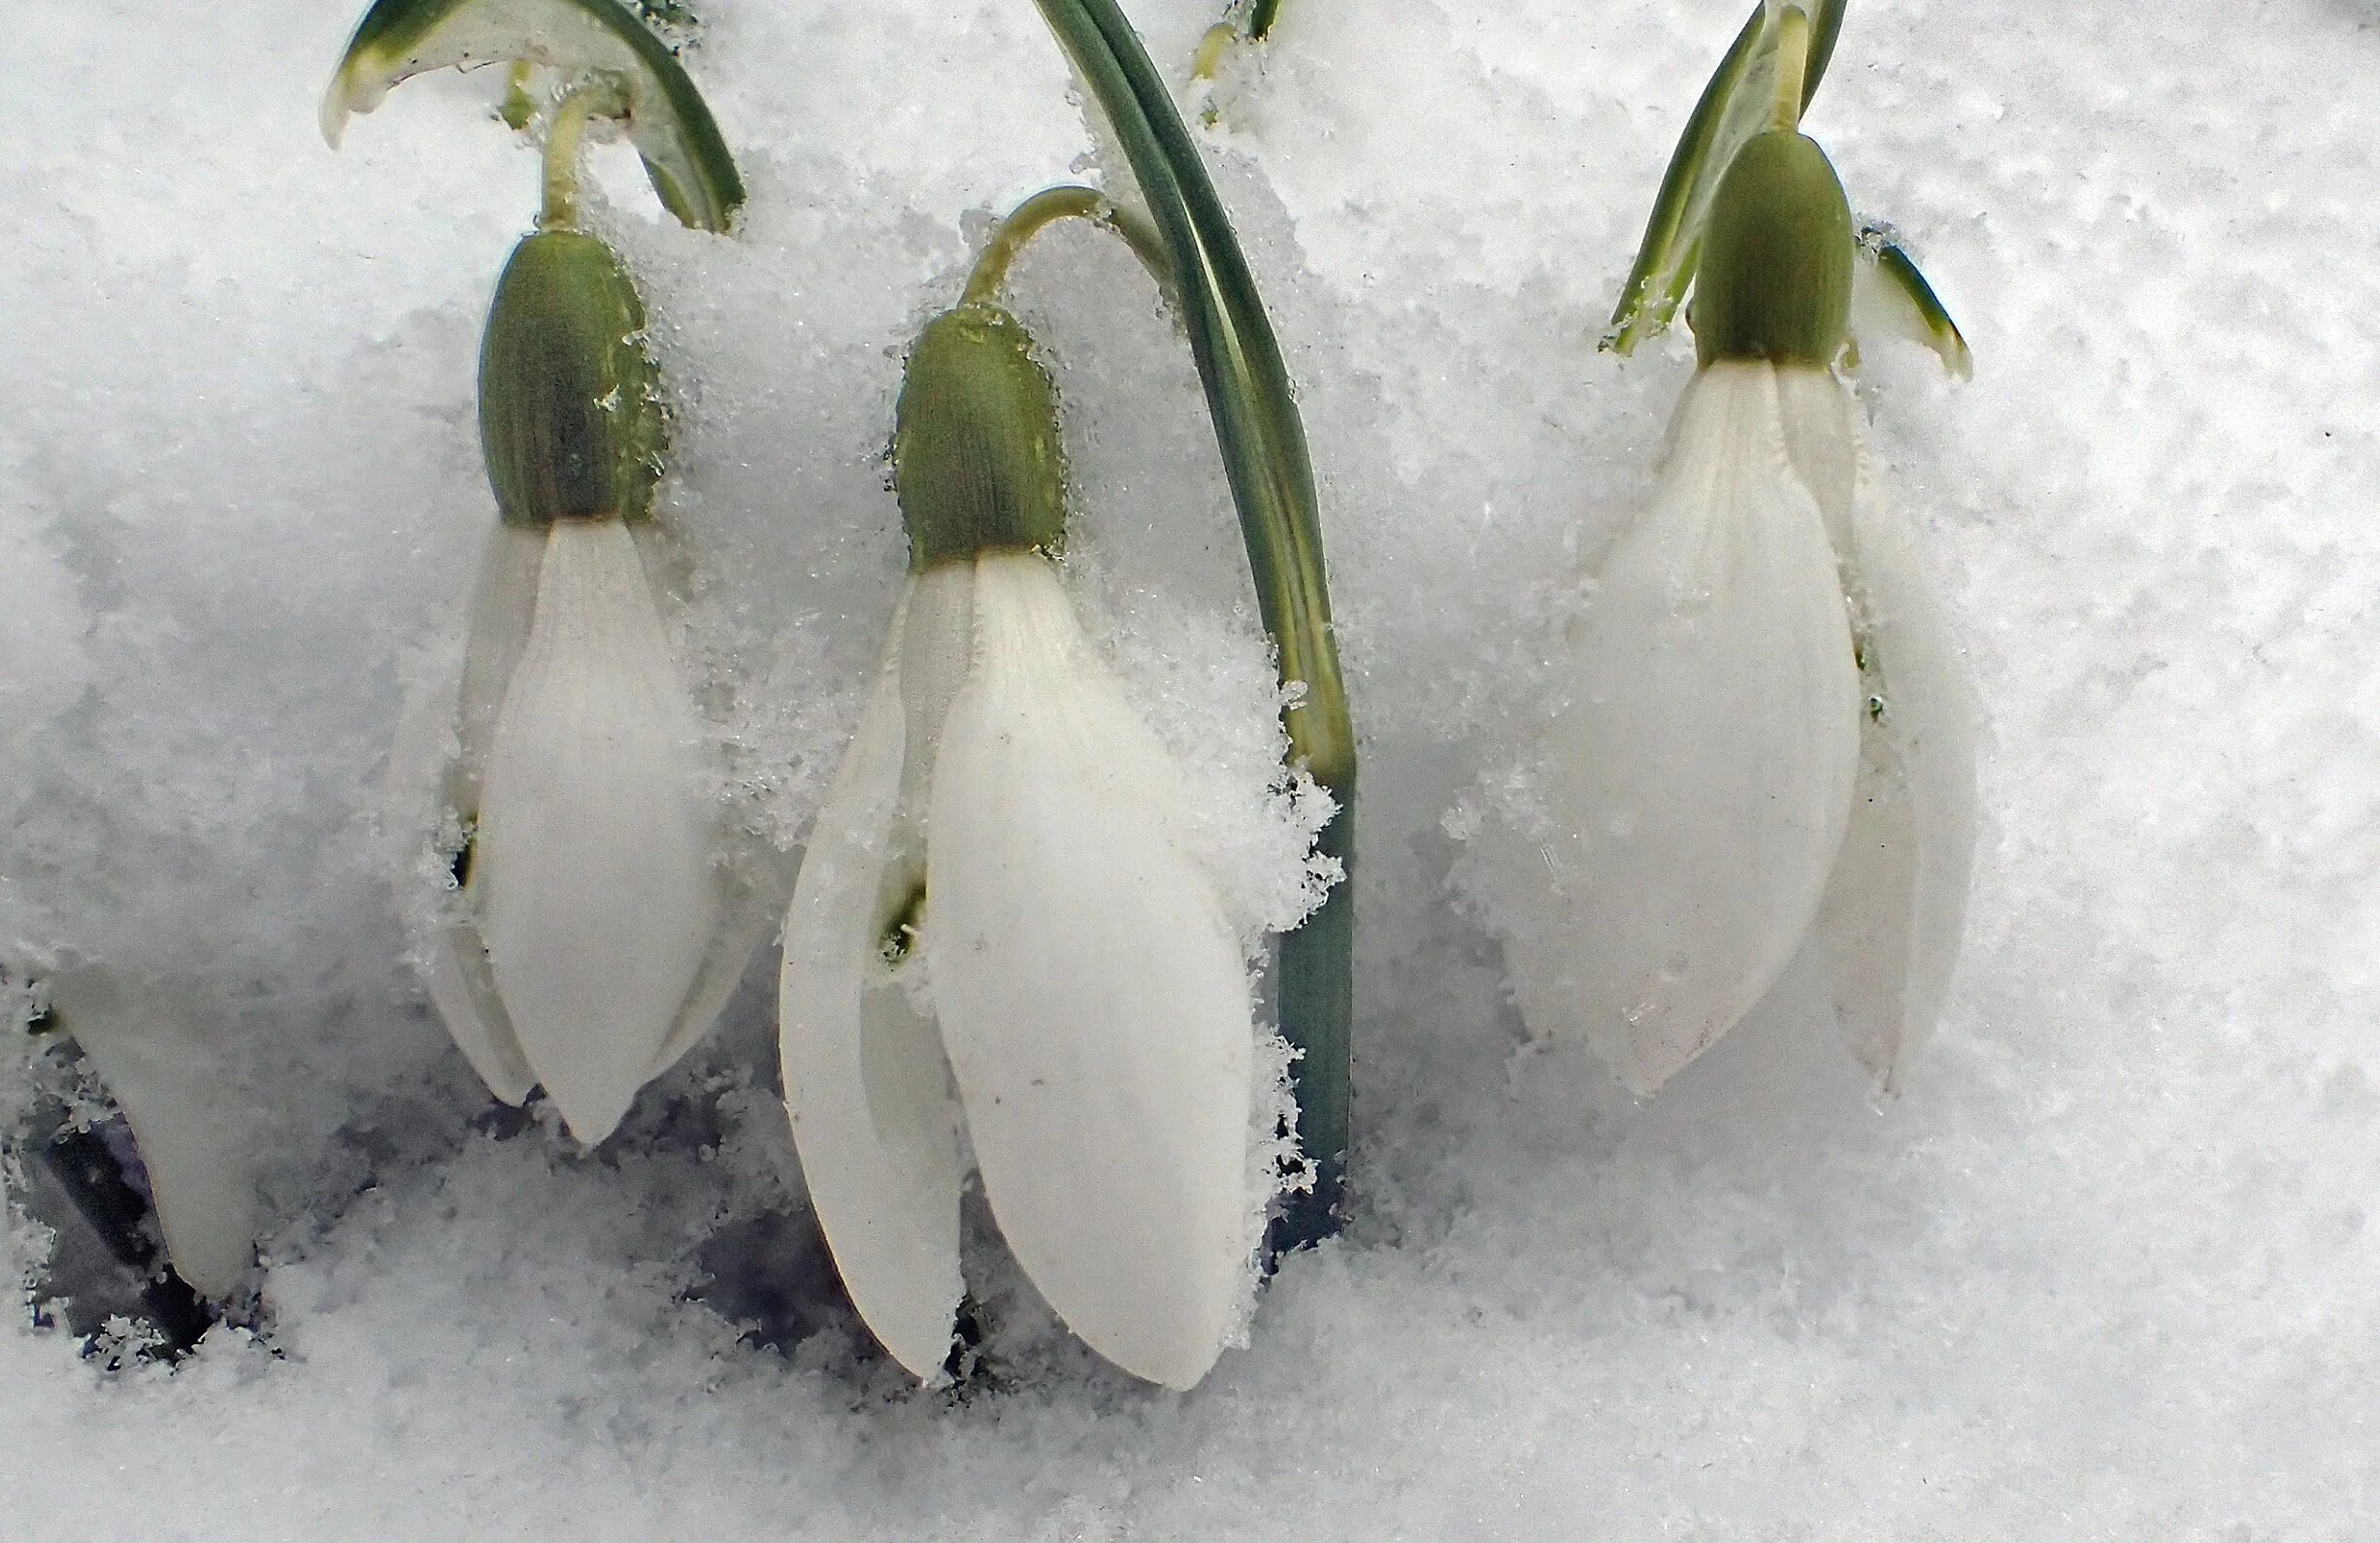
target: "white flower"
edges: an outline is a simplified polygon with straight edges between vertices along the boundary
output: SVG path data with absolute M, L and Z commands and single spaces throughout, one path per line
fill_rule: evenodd
M 1648 509 L 1609 549 L 1572 643 L 1573 700 L 1553 727 L 1544 796 L 1559 837 L 1544 851 L 1558 877 L 1553 903 L 1514 920 L 1515 973 L 1523 1011 L 1539 1028 L 1579 1025 L 1636 1090 L 1651 1092 L 1719 1038 L 1765 997 L 1807 937 L 1821 944 L 1855 1052 L 1886 1078 L 1937 1016 L 1955 962 L 1972 862 L 1975 711 L 1957 653 L 1923 581 L 1904 521 L 1877 497 L 1847 391 L 1828 368 L 1722 357 L 1699 372 L 1677 410 L 1666 463 Z
M 959 1205 L 968 1144 L 1003 1237 L 1037 1288 L 1074 1332 L 1127 1372 L 1178 1389 L 1198 1383 L 1233 1334 L 1251 1288 L 1258 1214 L 1247 1175 L 1255 1031 L 1250 982 L 1237 932 L 1211 879 L 1188 854 L 1186 800 L 1175 769 L 1082 632 L 1050 560 L 1031 550 L 1000 548 L 935 562 L 909 578 L 875 693 L 812 833 L 786 924 L 780 1013 L 788 1107 L 809 1188 L 844 1282 L 869 1327 L 907 1369 L 930 1382 L 948 1360 L 960 1296 Z
M 635 532 L 651 526 L 613 518 L 558 518 L 544 528 L 506 523 L 493 535 L 471 625 L 447 802 L 467 825 L 458 864 L 464 902 L 435 941 L 429 988 L 455 1040 L 498 1099 L 517 1104 L 542 1082 L 574 1134 L 592 1144 L 612 1132 L 640 1089 L 701 1036 L 734 986 L 750 944 L 726 920 L 726 878 L 716 867 L 718 810 L 705 791 L 701 725 L 677 671 Z

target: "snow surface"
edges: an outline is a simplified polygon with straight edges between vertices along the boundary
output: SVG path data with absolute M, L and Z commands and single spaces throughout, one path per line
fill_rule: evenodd
M 217 1333 L 177 1368 L 83 1360 L 63 1330 L 0 1329 L 0 1531 L 17 1537 L 688 1536 L 2356 1537 L 2380 1514 L 2380 1045 L 2379 585 L 2380 11 L 2363 0 L 1995 7 L 1858 0 L 1812 120 L 1862 211 L 1897 221 L 1975 345 L 1976 380 L 1955 386 L 1912 345 L 1870 345 L 1861 394 L 1970 650 L 1996 737 L 1981 781 L 1993 825 L 1949 1018 L 1895 1103 L 1873 1106 L 1806 969 L 1653 1102 L 1634 1105 L 1584 1051 L 1526 1044 L 1490 942 L 1447 878 L 1563 688 L 1549 673 L 1580 564 L 1637 494 L 1692 355 L 1682 337 L 1626 364 L 1592 349 L 1671 142 L 1739 4 L 1290 0 L 1271 49 L 1225 72 L 1214 163 L 1288 346 L 1313 439 L 1364 757 L 1356 1224 L 1274 1281 L 1245 1348 L 1188 1396 L 1139 1387 L 1050 1333 L 1014 1279 L 989 1288 L 1001 1375 L 959 1400 L 911 1393 L 820 1283 L 770 1067 L 765 954 L 724 1027 L 589 1158 L 544 1122 L 496 1117 L 406 970 L 394 873 L 418 804 L 382 775 L 402 703 L 436 673 L 492 509 L 478 461 L 471 378 L 487 291 L 531 205 L 534 158 L 486 117 L 492 76 L 413 82 L 326 151 L 313 115 L 353 8 L 275 0 L 178 18 L 129 0 L 19 5 L 0 188 L 0 937 L 95 960 L 217 1053 L 191 1079 L 254 1133 L 269 1226 L 262 1330 Z M 711 1 L 694 63 L 754 194 L 733 243 L 660 223 L 626 150 L 604 152 L 612 229 L 644 279 L 681 417 L 669 503 L 702 575 L 686 646 L 730 687 L 739 783 L 777 840 L 796 843 L 855 714 L 895 594 L 901 542 L 880 459 L 906 339 L 953 294 L 983 220 L 1074 166 L 1090 143 L 1032 6 Z M 1163 732 L 1227 800 L 1262 798 L 1268 679 L 1194 376 L 1128 255 L 1066 231 L 1025 260 L 1019 301 L 1060 366 L 1081 500 L 1078 579 Z M 1208 0 L 1138 0 L 1153 52 L 1179 70 Z M 1294 866 L 1243 808 L 1240 883 Z M 8 1108 L 62 1073 L 23 1051 Z

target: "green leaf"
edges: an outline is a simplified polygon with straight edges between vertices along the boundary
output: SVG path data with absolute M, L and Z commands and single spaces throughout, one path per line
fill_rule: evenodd
M 1114 0 L 1036 0 L 1111 125 L 1171 256 L 1179 302 L 1240 521 L 1264 622 L 1275 643 L 1280 678 L 1294 689 L 1283 717 L 1292 758 L 1335 796 L 1339 809 L 1322 838 L 1323 849 L 1353 866 L 1356 750 L 1331 619 L 1315 486 L 1306 443 L 1282 355 L 1246 261 L 1198 151 L 1159 74 Z M 1303 1054 L 1295 1069 L 1302 1142 L 1329 1187 L 1297 1210 L 1281 1243 L 1297 1247 L 1337 1230 L 1338 1181 L 1348 1145 L 1353 903 L 1351 871 L 1297 933 L 1282 940 L 1279 982 L 1283 1035 Z
M 701 95 L 670 49 L 617 0 L 377 0 L 357 27 L 321 105 L 321 127 L 327 141 L 336 148 L 348 115 L 373 111 L 392 86 L 415 75 L 446 67 L 470 67 L 525 60 L 570 73 L 598 72 L 617 77 L 627 97 L 626 125 L 659 198 L 687 226 L 724 232 L 746 196 L 726 143 Z
M 1933 348 L 1949 374 L 1961 379 L 1972 378 L 1972 355 L 1965 338 L 1929 281 L 1887 226 L 1865 224 L 1859 234 L 1859 251 L 1868 260 L 1860 265 L 1855 281 L 1855 330 L 1879 329 L 1895 333 Z
M 1742 146 L 1768 125 L 1777 68 L 1776 0 L 1760 0 L 1697 102 L 1670 160 L 1633 266 L 1601 346 L 1627 356 L 1640 341 L 1665 331 L 1682 304 L 1693 278 L 1711 195 Z M 1846 0 L 1816 0 L 1809 11 L 1810 26 L 1802 97 L 1804 109 L 1814 97 L 1839 36 Z

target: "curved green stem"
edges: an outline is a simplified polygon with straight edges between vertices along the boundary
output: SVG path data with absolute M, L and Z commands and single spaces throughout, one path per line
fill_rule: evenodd
M 348 115 L 373 109 L 395 84 L 428 71 L 526 60 L 575 80 L 593 72 L 617 83 L 622 103 L 609 115 L 619 118 L 664 206 L 687 226 L 725 233 L 746 195 L 719 127 L 671 47 L 635 9 L 619 0 L 375 0 L 352 35 L 322 102 L 319 127 L 335 148 Z
M 572 230 L 578 227 L 578 154 L 590 117 L 617 113 L 624 104 L 624 95 L 616 83 L 597 77 L 570 88 L 553 109 L 547 127 L 543 169 L 543 204 L 538 223 L 541 229 Z
M 1315 1167 L 1315 1187 L 1294 1202 L 1273 1234 L 1276 1250 L 1311 1244 L 1339 1230 L 1349 1128 L 1357 751 L 1332 622 L 1313 472 L 1286 366 L 1252 275 L 1200 155 L 1158 73 L 1114 0 L 1037 0 L 1037 4 L 1112 126 L 1170 254 L 1181 310 L 1240 517 L 1262 618 L 1276 646 L 1279 678 L 1290 691 L 1282 715 L 1292 766 L 1303 767 L 1339 804 L 1319 846 L 1346 871 L 1318 911 L 1279 942 L 1280 1033 L 1301 1055 L 1293 1072 L 1301 1145 Z
M 961 303 L 996 301 L 1013 264 L 1028 244 L 1046 227 L 1064 218 L 1080 218 L 1107 228 L 1122 238 L 1165 293 L 1173 292 L 1173 268 L 1164 245 L 1156 230 L 1137 214 L 1114 206 L 1101 190 L 1079 184 L 1062 184 L 1041 190 L 1025 200 L 1003 220 L 971 272 Z

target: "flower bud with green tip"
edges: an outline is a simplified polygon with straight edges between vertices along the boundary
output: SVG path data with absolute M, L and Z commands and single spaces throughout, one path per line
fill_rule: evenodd
M 767 922 L 742 877 L 720 864 L 723 811 L 705 786 L 715 778 L 692 698 L 680 677 L 654 576 L 672 565 L 651 511 L 665 439 L 657 371 L 644 346 L 644 307 L 618 259 L 594 237 L 549 229 L 523 239 L 507 268 L 491 310 L 481 359 L 481 429 L 489 477 L 499 509 L 471 622 L 445 791 L 452 821 L 454 896 L 430 951 L 430 991 L 457 1043 L 499 1100 L 517 1104 L 541 1082 L 578 1139 L 598 1142 L 618 1123 L 638 1090 L 700 1038 L 723 1004 Z
M 1676 411 L 1653 500 L 1600 559 L 1589 608 L 1570 637 L 1572 699 L 1549 734 L 1544 796 L 1557 832 L 1533 849 L 1555 872 L 1551 897 L 1504 907 L 1519 1004 L 1538 1031 L 1581 1030 L 1638 1092 L 1651 1092 L 1716 1041 L 1764 998 L 1806 941 L 1822 950 L 1855 1053 L 1887 1083 L 1940 1012 L 1956 959 L 1973 859 L 1976 710 L 1951 634 L 1925 581 L 1913 539 L 1862 448 L 1856 404 L 1833 369 L 1845 345 L 1856 240 L 1841 186 L 1821 148 L 1796 129 L 1800 81 L 1779 78 L 1775 127 L 1749 138 L 1719 182 L 1702 234 L 1691 314 L 1700 365 Z M 1788 11 L 1785 50 L 1792 55 L 1797 13 Z
M 779 1006 L 787 1105 L 812 1200 L 851 1297 L 876 1337 L 921 1380 L 942 1375 L 963 1288 L 959 1261 L 962 1151 L 972 1151 L 1002 1236 L 1041 1295 L 1081 1339 L 1132 1374 L 1178 1388 L 1201 1380 L 1244 1314 L 1264 1201 L 1249 1183 L 1255 999 L 1235 920 L 1193 848 L 1194 818 L 1181 774 L 1081 624 L 1058 574 L 1067 512 L 1056 395 L 1023 327 L 997 305 L 975 299 L 928 322 L 909 356 L 893 443 L 896 489 L 910 541 L 910 567 L 875 692 L 811 833 L 786 922 Z
M 394 84 L 430 69 L 512 62 L 506 121 L 544 124 L 541 228 L 518 244 L 497 286 L 479 362 L 481 443 L 498 509 L 472 610 L 445 775 L 437 872 L 446 892 L 426 949 L 430 991 L 458 1045 L 499 1100 L 518 1104 L 542 1081 L 575 1135 L 591 1144 L 615 1128 L 641 1086 L 700 1039 L 733 989 L 781 890 L 761 863 L 731 860 L 701 722 L 677 664 L 655 576 L 678 566 L 652 512 L 665 449 L 664 410 L 639 293 L 615 252 L 577 227 L 578 152 L 592 118 L 622 125 L 665 205 L 687 226 L 726 230 L 745 194 L 715 122 L 671 48 L 617 0 L 377 0 L 355 30 L 322 104 L 322 132 L 335 147 L 349 114 L 370 111 Z M 537 117 L 536 68 L 559 73 L 563 87 Z

